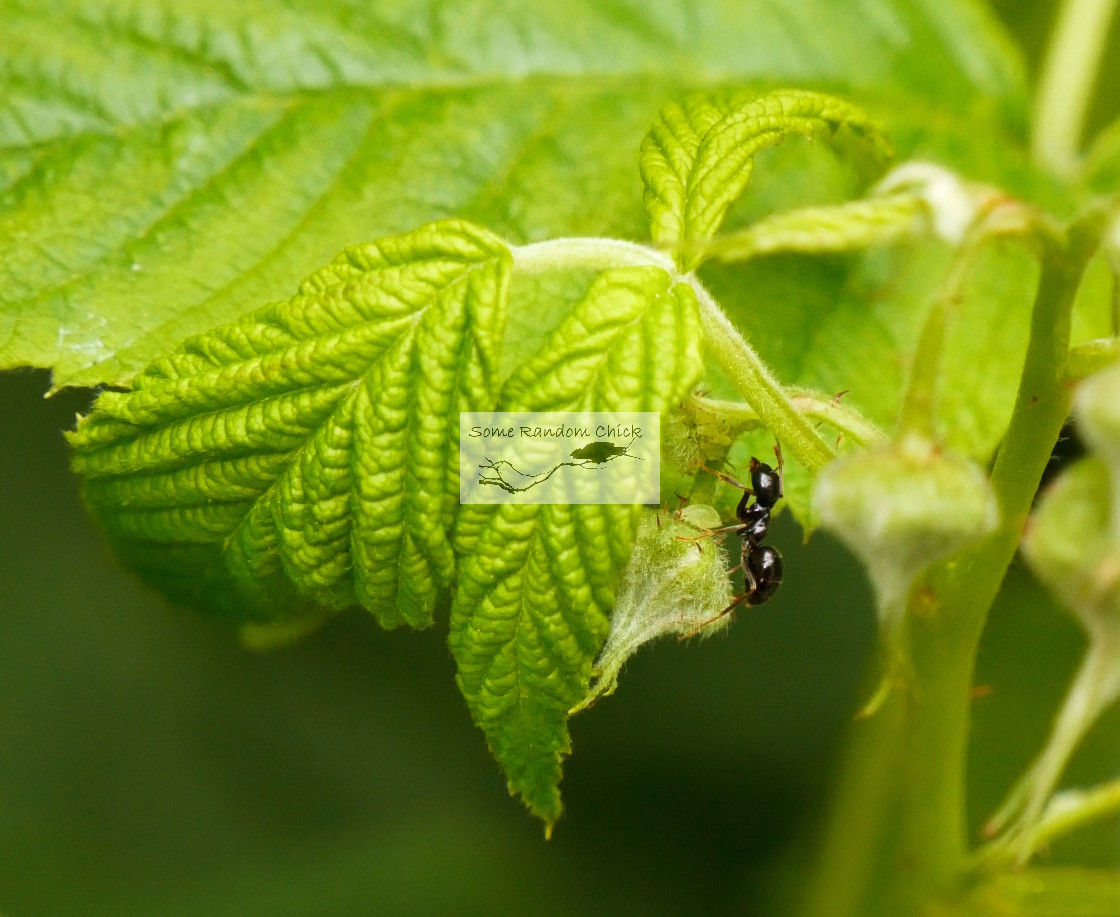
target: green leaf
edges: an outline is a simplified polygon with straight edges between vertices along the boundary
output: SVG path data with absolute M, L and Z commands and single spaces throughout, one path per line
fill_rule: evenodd
M 929 221 L 928 210 L 917 196 L 909 192 L 858 199 L 836 206 L 798 208 L 777 213 L 736 231 L 718 236 L 696 246 L 696 254 L 701 257 L 726 262 L 743 261 L 769 254 L 796 252 L 819 254 L 860 250 L 899 241 L 924 231 Z
M 885 160 L 891 153 L 884 137 L 860 109 L 844 101 L 814 92 L 783 90 L 757 98 L 737 98 L 722 104 L 701 99 L 666 106 L 642 145 L 640 163 L 653 241 L 669 247 L 715 236 L 729 208 L 749 184 L 756 154 L 763 148 L 779 143 L 792 134 L 829 137 L 843 130 L 865 144 L 877 159 Z M 691 269 L 699 259 L 685 256 L 681 267 Z
M 450 643 L 458 668 L 458 681 L 472 712 L 509 779 L 510 786 L 549 827 L 560 816 L 561 757 L 570 750 L 566 722 L 570 708 L 587 695 L 592 663 L 605 639 L 620 573 L 630 554 L 640 507 L 615 505 L 507 505 L 463 507 L 457 527 L 455 549 L 469 553 L 461 562 L 459 587 L 452 605 Z M 699 314 L 693 291 L 656 267 L 607 271 L 595 281 L 586 296 L 552 332 L 538 351 L 515 369 L 503 388 L 499 405 L 505 410 L 664 411 L 679 399 L 701 372 Z
M 348 245 L 450 216 L 468 218 L 519 242 L 571 234 L 646 237 L 634 153 L 662 101 L 715 87 L 802 83 L 878 100 L 897 139 L 900 120 L 908 125 L 904 149 L 935 149 L 951 163 L 1000 176 L 1020 168 L 1026 96 L 1021 64 L 987 11 L 968 0 L 879 0 L 871 5 L 822 0 L 719 0 L 699 6 L 685 0 L 562 7 L 549 3 L 353 2 L 339 0 L 261 0 L 248 4 L 198 0 L 61 0 L 50 5 L 0 0 L 0 312 L 0 367 L 53 366 L 56 385 L 123 383 L 189 335 L 232 321 L 257 304 L 286 297 L 301 278 Z M 805 180 L 783 165 L 788 194 Z
M 173 593 L 212 605 L 232 604 L 232 615 L 273 618 L 308 607 L 331 611 L 361 603 L 387 627 L 428 625 L 441 590 L 450 585 L 455 563 L 448 534 L 458 507 L 458 415 L 461 410 L 492 410 L 497 392 L 498 352 L 505 324 L 505 295 L 511 258 L 502 240 L 465 222 L 448 221 L 344 251 L 335 261 L 305 279 L 296 295 L 190 340 L 142 372 L 128 393 L 105 392 L 72 436 L 75 469 L 86 479 L 85 496 L 124 560 Z M 239 587 L 231 597 L 220 588 L 226 575 Z
M 895 246 L 859 257 L 780 255 L 730 266 L 706 265 L 702 272 L 705 283 L 784 382 L 831 394 L 846 392 L 844 399 L 886 430 L 893 429 L 921 323 L 951 262 L 952 252 L 941 242 Z M 936 407 L 938 436 L 943 446 L 986 462 L 998 444 L 1010 418 L 1027 339 L 1037 267 L 1028 251 L 1012 242 L 995 241 L 981 250 L 950 317 Z M 713 379 L 716 393 L 726 392 L 726 384 Z M 736 449 L 733 461 L 746 460 Z

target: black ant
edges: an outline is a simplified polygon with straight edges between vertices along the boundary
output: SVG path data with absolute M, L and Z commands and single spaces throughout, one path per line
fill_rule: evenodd
M 784 495 L 783 464 L 780 446 L 775 444 L 775 453 L 778 465 L 777 469 L 752 457 L 749 463 L 751 486 L 747 487 L 718 471 L 711 472 L 724 481 L 744 491 L 736 509 L 738 523 L 709 531 L 698 538 L 705 538 L 731 532 L 742 537 L 741 564 L 729 572 L 743 571 L 745 589 L 720 613 L 695 627 L 678 639 L 684 640 L 730 613 L 741 604 L 752 606 L 760 605 L 771 598 L 782 582 L 783 562 L 780 553 L 773 547 L 761 544 L 768 532 L 772 509 Z M 754 503 L 748 503 L 753 495 Z

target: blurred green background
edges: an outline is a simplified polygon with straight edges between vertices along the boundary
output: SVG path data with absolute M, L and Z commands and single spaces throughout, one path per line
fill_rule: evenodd
M 81 506 L 61 433 L 89 403 L 89 393 L 70 391 L 45 402 L 46 373 L 0 375 L 0 910 L 9 917 L 47 915 L 765 914 L 811 862 L 811 842 L 874 634 L 868 592 L 858 565 L 824 536 L 803 547 L 796 527 L 783 517 L 772 537 L 787 557 L 787 581 L 773 602 L 742 616 L 726 636 L 682 647 L 670 642 L 646 649 L 629 664 L 617 693 L 572 722 L 574 751 L 562 786 L 567 810 L 550 843 L 507 790 L 455 687 L 443 625 L 424 633 L 382 632 L 362 614 L 343 617 L 294 648 L 264 656 L 246 652 L 220 625 L 168 605 L 114 565 Z M 978 681 L 992 690 L 977 700 L 971 780 L 975 827 L 1038 746 L 1082 645 L 1077 629 L 1015 569 L 995 609 L 979 663 Z M 1070 771 L 1078 783 L 1114 774 L 1120 755 L 1120 712 L 1114 711 L 1096 730 Z M 1120 862 L 1120 823 L 1114 821 L 1057 846 L 1052 861 Z M 996 6 L 1036 62 L 1054 5 L 1000 0 Z M 1116 114 L 1120 71 L 1113 66 L 1103 80 L 1093 118 L 1098 125 Z
M 0 461 L 0 596 L 0 898 L 10 915 L 425 914 L 678 914 L 749 909 L 764 879 L 821 804 L 839 730 L 854 702 L 858 664 L 870 647 L 872 624 L 866 593 L 849 561 L 822 538 L 801 549 L 794 526 L 781 525 L 773 540 L 788 554 L 791 577 L 776 600 L 739 621 L 727 636 L 691 645 L 657 644 L 631 661 L 617 694 L 573 721 L 573 749 L 563 787 L 568 810 L 551 840 L 512 798 L 456 690 L 444 630 L 384 633 L 360 613 L 343 617 L 293 649 L 261 656 L 241 649 L 222 626 L 166 604 L 114 565 L 80 505 L 60 432 L 87 398 L 70 392 L 44 403 L 45 373 L 5 376 L 0 394 L 5 433 Z

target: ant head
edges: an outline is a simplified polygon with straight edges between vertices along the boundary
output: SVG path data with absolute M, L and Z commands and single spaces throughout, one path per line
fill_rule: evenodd
M 771 466 L 752 457 L 749 464 L 751 479 L 751 486 L 758 504 L 768 507 L 773 507 L 783 495 L 783 487 L 780 473 Z

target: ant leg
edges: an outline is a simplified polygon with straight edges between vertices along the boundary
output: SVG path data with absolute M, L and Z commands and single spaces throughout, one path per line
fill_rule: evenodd
M 714 476 L 735 487 L 744 491 L 749 495 L 754 493 L 750 487 L 741 483 L 720 471 L 711 468 L 701 463 L 700 468 L 704 471 Z
M 730 605 L 715 616 L 701 623 L 683 635 L 678 637 L 678 642 L 683 641 L 691 637 L 704 628 L 718 621 L 733 611 L 739 605 L 746 600 L 747 595 L 743 594 L 734 598 Z
M 779 497 L 784 496 L 784 463 L 779 440 L 775 440 L 774 451 L 778 463 L 779 491 Z
M 751 491 L 745 490 L 736 508 L 736 517 L 744 524 L 748 523 L 748 518 L 746 514 L 749 502 L 752 495 Z
M 740 523 L 735 524 L 705 531 L 701 534 L 696 536 L 676 536 L 677 540 L 688 541 L 700 541 L 711 537 L 739 531 L 742 527 Z
M 680 501 L 676 512 L 674 518 L 680 520 L 682 516 L 684 506 L 688 502 L 689 498 L 688 496 L 677 493 L 676 495 Z
M 745 588 L 742 598 L 745 600 L 755 593 L 758 589 L 758 583 L 755 577 L 749 568 L 745 561 L 740 565 L 744 575 L 744 582 Z

